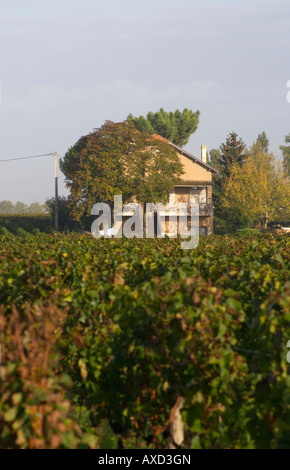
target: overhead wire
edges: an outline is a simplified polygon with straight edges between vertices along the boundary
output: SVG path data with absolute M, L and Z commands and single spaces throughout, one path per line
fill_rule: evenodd
M 0 162 L 7 162 L 19 160 L 24 160 L 33 158 L 37 158 L 41 157 L 54 155 L 54 153 L 45 153 L 47 154 L 32 155 L 34 156 L 19 157 L 7 159 L 1 159 Z

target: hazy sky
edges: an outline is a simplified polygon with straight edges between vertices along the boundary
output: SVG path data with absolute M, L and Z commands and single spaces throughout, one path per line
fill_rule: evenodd
M 0 159 L 26 156 L 56 151 L 61 155 L 83 135 L 102 125 L 105 120 L 120 121 L 125 119 L 129 113 L 140 115 L 163 107 L 166 111 L 187 108 L 200 111 L 200 125 L 185 148 L 199 158 L 201 144 L 217 149 L 233 129 L 250 146 L 259 133 L 265 131 L 270 141 L 270 148 L 278 157 L 279 147 L 290 130 L 290 104 L 286 101 L 287 83 L 290 78 L 290 0 L 69 0 L 0 0 L 0 78 L 2 93 L 0 108 Z M 54 193 L 54 169 L 53 156 L 0 164 L 0 201 L 5 199 L 29 203 L 35 201 L 43 202 Z M 60 180 L 60 194 L 66 194 L 63 176 Z

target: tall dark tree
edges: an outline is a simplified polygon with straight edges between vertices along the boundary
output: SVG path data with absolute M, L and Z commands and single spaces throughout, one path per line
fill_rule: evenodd
M 174 112 L 166 112 L 162 107 L 157 113 L 149 112 L 145 118 L 144 116 L 134 117 L 131 113 L 127 119 L 133 122 L 139 131 L 149 133 L 151 134 L 156 133 L 161 136 L 181 147 L 187 143 L 191 135 L 197 130 L 200 112 L 198 111 L 194 112 L 185 108 L 181 113 L 178 109 Z
M 219 170 L 218 174 L 214 176 L 213 183 L 213 200 L 215 215 L 215 221 L 217 225 L 223 226 L 229 229 L 235 229 L 243 225 L 245 221 L 244 219 L 237 209 L 233 210 L 230 208 L 225 208 L 222 202 L 224 195 L 224 189 L 230 176 L 232 167 L 237 164 L 241 167 L 246 157 L 246 147 L 243 141 L 235 132 L 231 132 L 227 137 L 225 143 L 222 143 L 219 150 L 214 149 L 210 151 L 211 165 Z
M 238 138 L 238 135 L 234 132 L 232 132 L 228 135 L 225 143 L 221 144 L 220 149 L 220 159 L 218 164 L 218 168 L 220 171 L 220 177 L 229 177 L 230 175 L 231 168 L 233 164 L 237 164 L 241 166 L 245 159 L 246 155 L 246 146 L 241 138 Z
M 258 135 L 256 143 L 260 142 L 262 148 L 262 152 L 264 153 L 268 153 L 269 151 L 269 141 L 267 137 L 265 132 L 264 131 Z
M 70 202 L 69 197 L 59 196 L 58 199 L 58 216 L 59 230 L 81 230 L 81 224 L 75 221 L 70 214 Z M 46 209 L 49 213 L 51 217 L 52 223 L 54 223 L 55 215 L 55 198 L 53 197 L 46 200 L 45 205 Z
M 284 168 L 287 175 L 290 176 L 290 145 L 286 145 L 284 146 L 280 146 L 280 148 L 282 151 Z M 284 142 L 287 144 L 290 144 L 290 134 L 288 134 L 285 138 Z
M 220 154 L 218 149 L 213 149 L 209 151 L 210 159 L 210 161 L 209 162 L 212 167 L 217 168 L 219 165 L 220 167 Z

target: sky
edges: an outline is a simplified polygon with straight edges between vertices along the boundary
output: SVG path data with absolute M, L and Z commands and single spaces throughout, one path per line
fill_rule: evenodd
M 0 0 L 0 73 L 1 93 L 0 116 L 0 160 L 57 152 L 60 157 L 82 136 L 101 126 L 107 119 L 116 122 L 122 121 L 131 113 L 136 116 L 164 108 L 167 112 L 187 108 L 201 113 L 198 128 L 184 148 L 200 159 L 201 144 L 209 149 L 218 148 L 234 130 L 249 147 L 264 130 L 270 142 L 270 149 L 278 158 L 281 154 L 279 147 L 290 132 L 290 98 L 288 103 L 287 94 L 290 90 L 290 0 Z M 54 194 L 54 160 L 52 156 L 0 163 L 0 201 L 5 200 L 43 203 Z M 59 174 L 59 195 L 67 195 L 64 176 Z

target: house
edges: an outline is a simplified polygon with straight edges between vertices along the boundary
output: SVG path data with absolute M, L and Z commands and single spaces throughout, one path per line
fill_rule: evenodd
M 212 175 L 219 172 L 207 163 L 207 150 L 204 144 L 201 148 L 201 159 L 197 158 L 185 150 L 170 142 L 154 133 L 153 138 L 162 140 L 166 142 L 176 150 L 184 169 L 184 173 L 179 179 L 169 195 L 169 205 L 173 206 L 179 203 L 183 203 L 192 204 L 199 203 L 199 233 L 206 236 L 213 233 L 213 214 L 212 191 Z M 169 214 L 164 212 L 165 220 L 164 234 L 169 233 Z M 188 217 L 188 225 L 190 223 Z
M 164 141 L 175 149 L 185 172 L 180 177 L 176 179 L 176 183 L 168 196 L 168 204 L 162 206 L 156 211 L 152 220 L 153 230 L 153 235 L 162 236 L 166 234 L 170 236 L 175 233 L 183 233 L 190 230 L 192 221 L 193 220 L 194 231 L 198 227 L 200 235 L 206 236 L 213 233 L 213 214 L 212 191 L 212 176 L 219 172 L 207 163 L 207 152 L 205 144 L 201 148 L 201 159 L 197 158 L 188 152 L 162 137 L 154 133 L 151 138 Z M 130 203 L 126 204 L 115 228 L 117 233 L 119 229 L 119 224 L 125 225 L 130 219 L 130 228 L 133 224 L 135 231 L 139 233 L 132 218 L 136 213 L 137 198 L 135 197 Z M 186 207 L 185 220 L 181 222 L 178 211 L 178 203 L 186 203 Z M 191 206 L 196 207 L 197 202 L 199 205 L 199 217 L 191 218 Z M 140 225 L 140 233 L 142 237 L 143 231 Z M 159 223 L 156 221 L 159 217 Z M 183 232 L 182 227 L 186 229 Z

